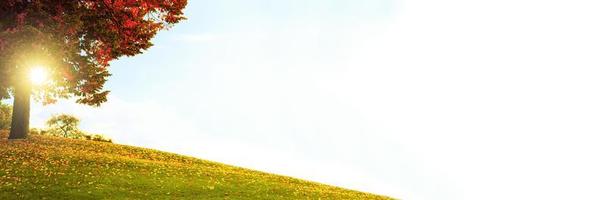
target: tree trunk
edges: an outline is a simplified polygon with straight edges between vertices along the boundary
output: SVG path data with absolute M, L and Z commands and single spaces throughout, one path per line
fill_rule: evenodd
M 11 128 L 10 132 L 9 139 L 25 139 L 27 136 L 29 131 L 30 113 L 30 106 L 31 86 L 28 84 L 24 84 L 20 87 L 15 87 L 14 95 L 13 112 L 12 117 Z

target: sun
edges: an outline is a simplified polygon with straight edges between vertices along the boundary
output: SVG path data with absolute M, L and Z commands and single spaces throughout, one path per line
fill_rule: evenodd
M 48 74 L 45 68 L 40 66 L 38 66 L 31 69 L 29 75 L 30 82 L 35 85 L 40 85 L 44 84 L 47 80 L 48 78 Z

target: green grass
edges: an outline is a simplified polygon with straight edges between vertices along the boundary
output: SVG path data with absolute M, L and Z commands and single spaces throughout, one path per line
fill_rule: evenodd
M 0 181 L 0 199 L 388 199 L 388 197 L 359 192 L 287 177 L 240 168 L 209 161 L 154 150 L 107 143 L 42 136 L 33 136 L 27 140 L 15 141 L 6 140 L 6 131 L 0 131 Z

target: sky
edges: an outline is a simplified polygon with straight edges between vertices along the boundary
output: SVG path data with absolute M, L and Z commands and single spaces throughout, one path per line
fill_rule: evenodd
M 606 50 L 605 2 L 594 0 L 521 0 L 499 1 L 464 0 L 455 1 L 439 0 L 227 0 L 221 1 L 191 0 L 186 11 L 188 20 L 158 35 L 154 40 L 155 46 L 139 56 L 122 58 L 112 63 L 112 76 L 105 88 L 112 91 L 108 102 L 98 108 L 85 107 L 66 100 L 50 106 L 34 105 L 32 112 L 32 126 L 42 126 L 51 114 L 68 113 L 81 117 L 83 130 L 110 136 L 118 143 L 159 149 L 250 168 L 406 199 L 422 200 L 463 199 L 605 199 L 606 175 L 605 142 L 606 120 L 605 66 Z

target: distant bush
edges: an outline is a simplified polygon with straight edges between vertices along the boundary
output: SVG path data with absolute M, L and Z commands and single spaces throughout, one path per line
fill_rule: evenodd
M 106 142 L 113 143 L 112 139 L 108 137 L 101 134 L 94 134 L 86 133 L 82 131 L 78 131 L 80 132 L 73 134 L 65 138 L 75 139 L 86 140 L 102 142 Z M 66 137 L 62 134 L 60 134 L 52 133 L 44 129 L 33 128 L 31 129 L 30 130 L 30 134 L 33 135 L 51 136 L 56 137 Z
M 12 117 L 12 106 L 7 105 L 0 102 L 0 130 L 6 130 L 10 129 Z
M 107 142 L 112 143 L 112 139 L 100 134 L 94 134 L 90 135 L 85 135 L 91 139 L 88 140 L 103 142 Z
M 47 134 L 46 130 L 42 129 L 35 128 L 31 128 L 29 132 L 31 136 L 32 135 L 47 135 Z

